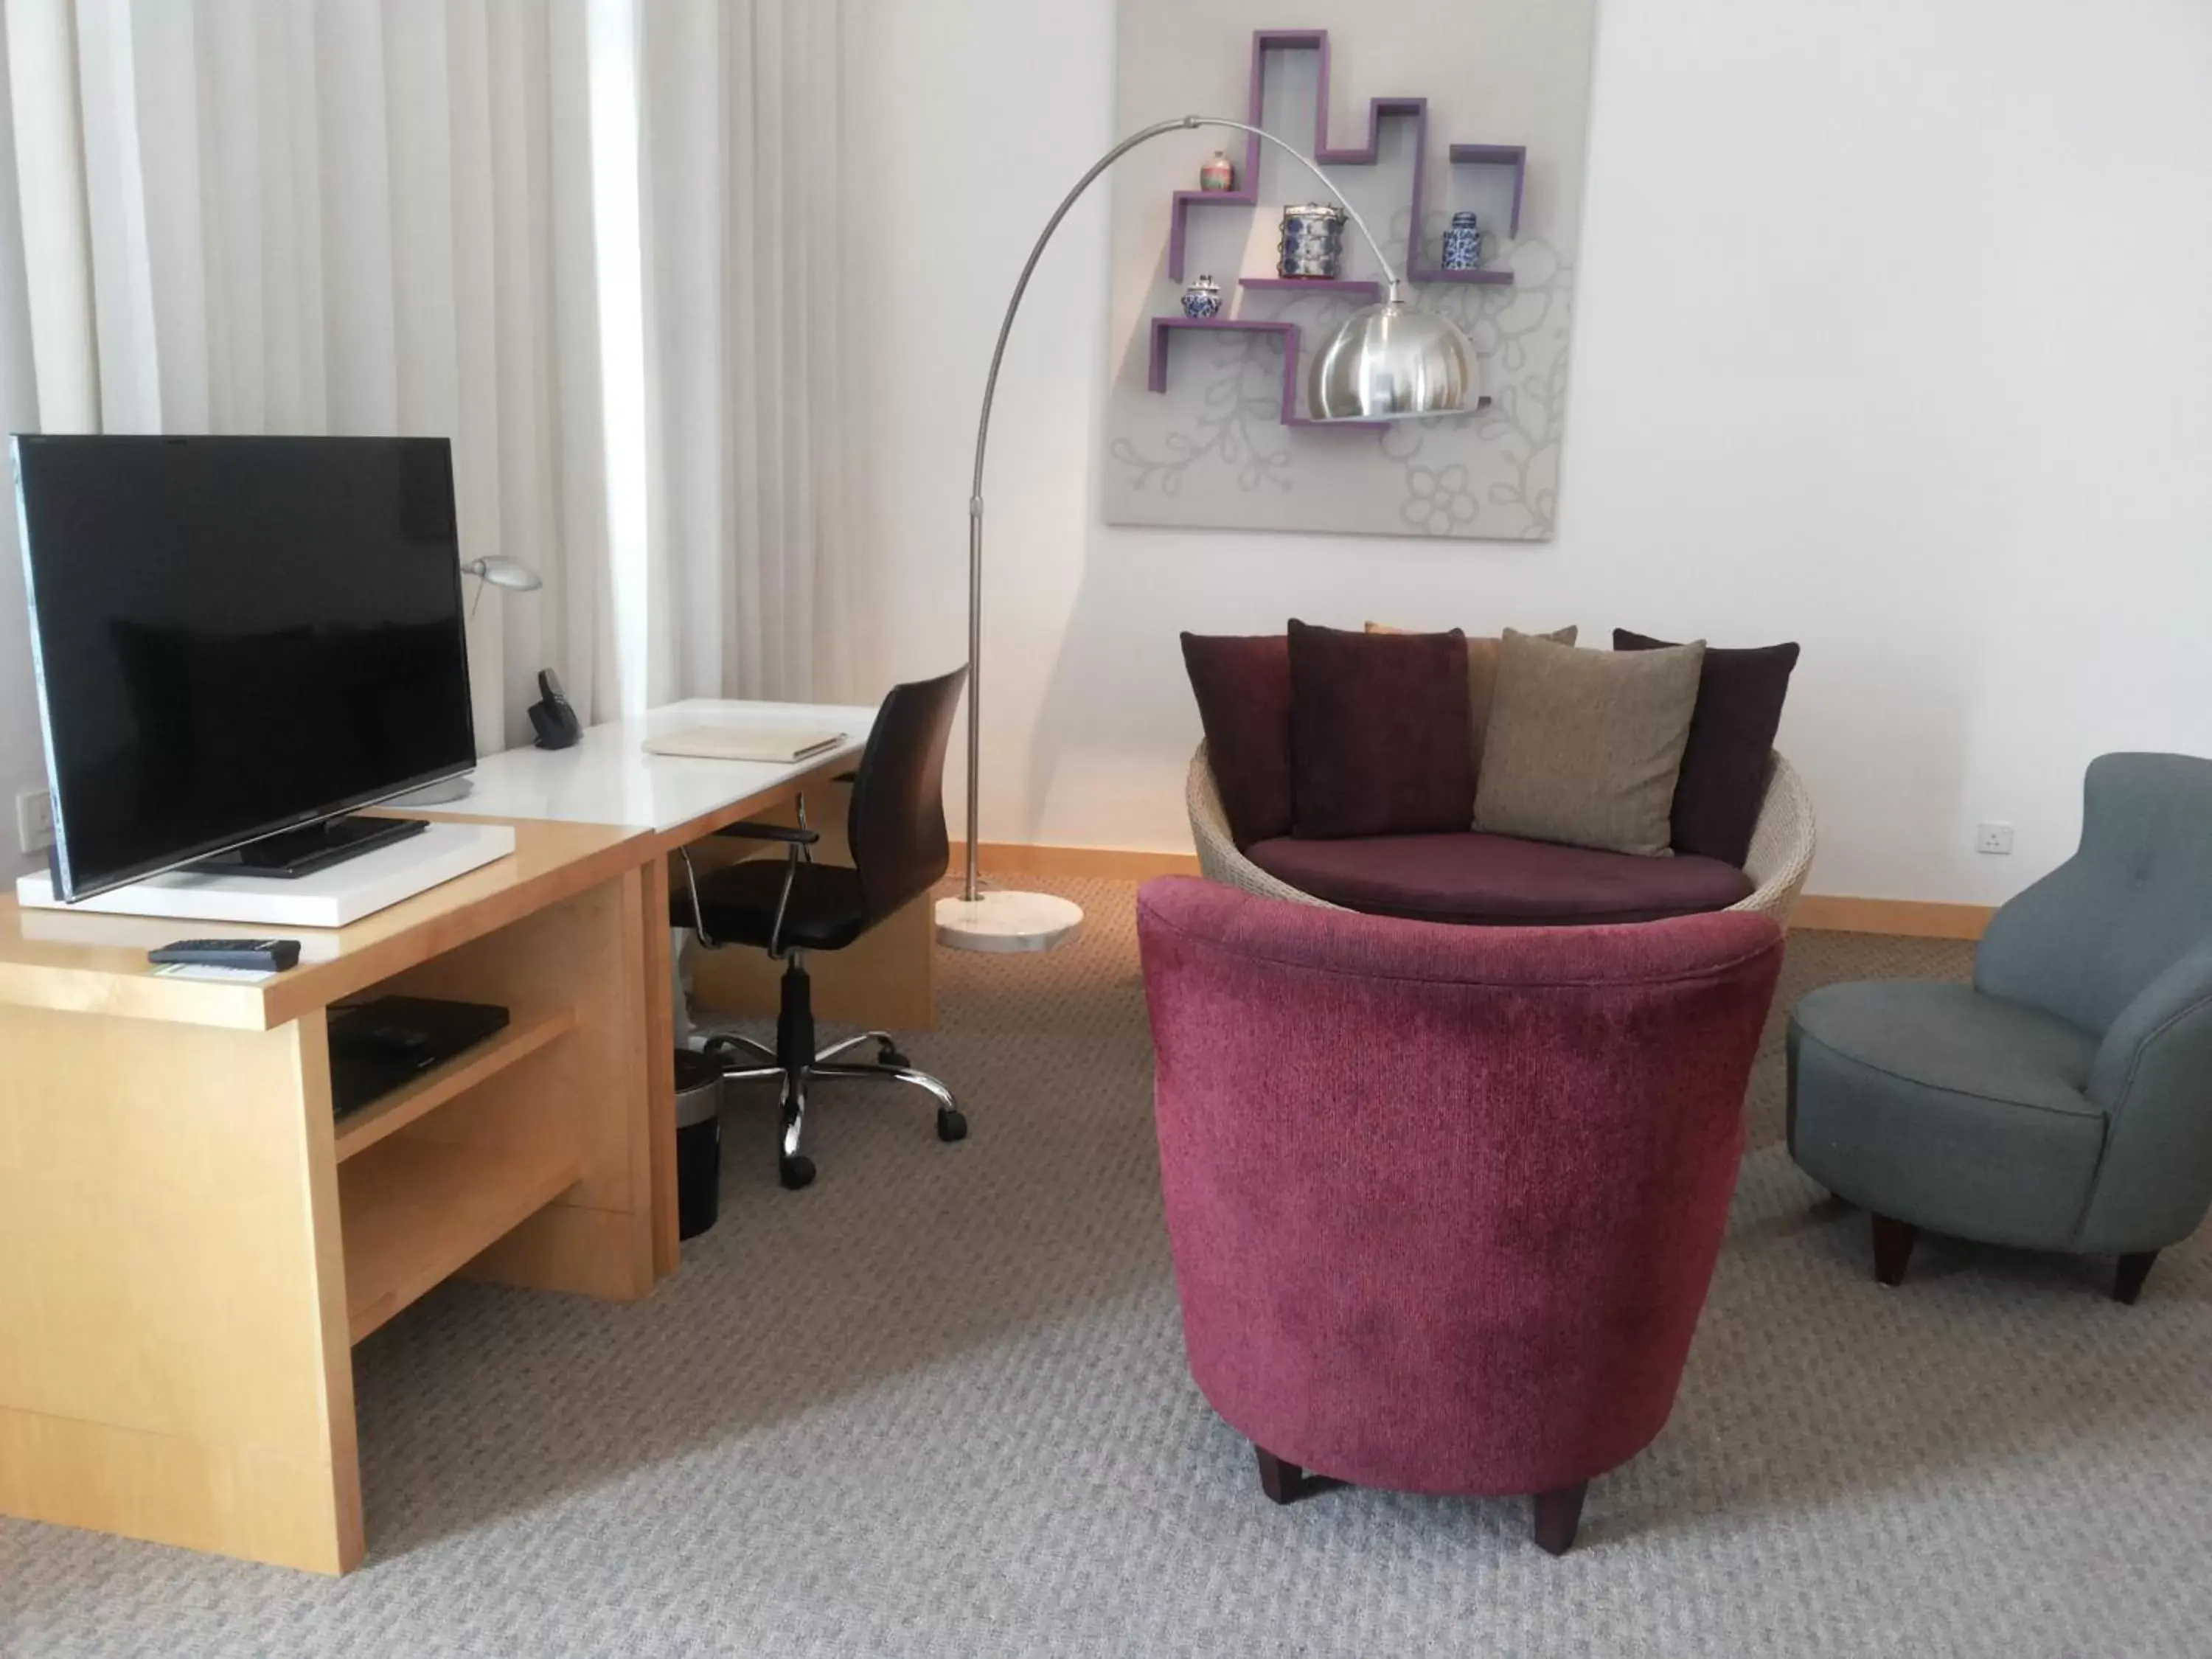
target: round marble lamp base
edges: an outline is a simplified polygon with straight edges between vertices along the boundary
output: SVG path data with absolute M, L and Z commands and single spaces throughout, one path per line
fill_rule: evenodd
M 1056 895 L 993 890 L 971 901 L 957 896 L 939 900 L 935 908 L 937 942 L 950 948 L 976 951 L 1009 953 L 1047 951 L 1073 939 L 1080 930 L 1084 914 L 1078 905 Z

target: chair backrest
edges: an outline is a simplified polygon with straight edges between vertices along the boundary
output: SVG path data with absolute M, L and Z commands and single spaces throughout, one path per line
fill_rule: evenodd
M 1999 908 L 1977 951 L 1975 983 L 1983 991 L 2038 1006 L 2101 1036 L 2135 997 L 2184 954 L 2212 939 L 2212 761 L 2174 754 L 2118 753 L 2097 757 L 2087 770 L 2081 841 L 2074 857 Z
M 965 665 L 933 679 L 893 686 L 880 707 L 856 771 L 848 815 L 848 847 L 860 882 L 866 920 L 871 924 L 927 890 L 948 868 L 949 844 L 943 802 L 943 770 L 949 736 L 968 672 Z
M 1139 895 L 1139 935 L 1157 1060 L 1156 1107 L 1164 1202 L 1193 1376 L 1224 1419 L 1276 1455 L 1357 1482 L 1400 1489 L 1498 1494 L 1550 1490 L 1598 1474 L 1638 1451 L 1666 1421 L 1717 1257 L 1741 1146 L 1743 1097 L 1781 961 L 1781 931 L 1765 915 L 1727 912 L 1634 926 L 1542 929 L 1459 927 L 1293 905 L 1188 878 L 1149 882 Z

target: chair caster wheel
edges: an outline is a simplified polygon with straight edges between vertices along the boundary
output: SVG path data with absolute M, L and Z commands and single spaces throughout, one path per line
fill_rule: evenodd
M 779 1156 L 779 1176 L 782 1186 L 788 1190 L 800 1190 L 811 1184 L 816 1177 L 816 1168 L 812 1159 L 803 1155 Z
M 911 1063 L 908 1057 L 893 1044 L 886 1042 L 880 1046 L 877 1060 L 878 1065 L 902 1069 L 911 1069 Z
M 955 1109 L 939 1107 L 936 1118 L 936 1131 L 940 1142 L 955 1143 L 964 1139 L 969 1133 L 965 1115 Z

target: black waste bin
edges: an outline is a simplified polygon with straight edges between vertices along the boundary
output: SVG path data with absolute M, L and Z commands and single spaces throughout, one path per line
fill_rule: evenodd
M 688 1239 L 711 1228 L 718 1218 L 720 1157 L 719 1108 L 722 1067 L 705 1056 L 686 1048 L 674 1052 L 678 1194 L 680 1237 Z

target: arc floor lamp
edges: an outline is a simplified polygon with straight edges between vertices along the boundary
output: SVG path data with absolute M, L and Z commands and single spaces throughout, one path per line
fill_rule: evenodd
M 1310 156 L 1255 125 L 1224 118 L 1188 115 L 1153 124 L 1123 138 L 1091 167 L 1052 213 L 1020 274 L 998 335 L 984 391 L 969 501 L 969 654 L 965 875 L 962 894 L 939 901 L 935 913 L 939 942 L 955 948 L 990 951 L 1042 951 L 1072 939 L 1083 921 L 1079 906 L 1052 894 L 981 889 L 978 872 L 983 480 L 992 405 L 1008 337 L 1033 272 L 1054 232 L 1089 185 L 1130 149 L 1164 134 L 1206 127 L 1236 130 L 1263 140 L 1301 163 L 1334 196 L 1365 240 L 1387 280 L 1382 301 L 1358 309 L 1319 348 L 1312 362 L 1308 402 L 1312 419 L 1367 422 L 1434 417 L 1467 412 L 1477 392 L 1474 349 L 1452 319 L 1408 303 L 1401 278 L 1364 219 Z

